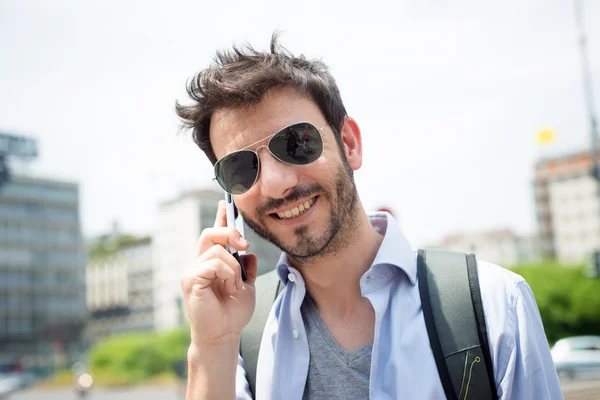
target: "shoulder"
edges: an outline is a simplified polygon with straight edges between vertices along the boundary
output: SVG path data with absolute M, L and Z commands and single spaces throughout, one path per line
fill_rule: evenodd
M 481 294 L 485 309 L 486 303 L 492 302 L 495 303 L 494 308 L 497 312 L 497 307 L 505 307 L 514 309 L 522 291 L 522 287 L 528 285 L 523 277 L 505 268 L 495 264 L 481 260 L 477 260 L 477 268 Z
M 559 384 L 539 311 L 532 290 L 523 277 L 509 270 L 491 263 L 480 261 L 478 267 L 481 294 L 496 384 L 500 398 L 528 399 L 533 398 L 562 398 Z
M 481 296 L 488 338 L 494 371 L 495 381 L 498 387 L 502 383 L 506 384 L 514 378 L 510 370 L 515 361 L 517 341 L 520 324 L 518 316 L 519 303 L 522 299 L 522 293 L 527 284 L 523 277 L 507 269 L 492 263 L 478 260 L 478 272 Z

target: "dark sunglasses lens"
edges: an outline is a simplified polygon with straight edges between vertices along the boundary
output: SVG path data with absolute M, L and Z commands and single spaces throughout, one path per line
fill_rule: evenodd
M 286 128 L 274 135 L 269 144 L 270 151 L 278 158 L 282 161 L 290 164 L 299 165 L 309 164 L 317 160 L 322 153 L 323 147 L 323 143 L 321 135 L 317 128 L 310 124 L 306 123 L 299 123 Z
M 244 193 L 250 189 L 256 180 L 258 172 L 258 158 L 255 152 L 249 151 L 239 151 L 224 157 L 215 164 L 215 175 L 217 180 L 223 189 L 232 194 L 240 194 Z

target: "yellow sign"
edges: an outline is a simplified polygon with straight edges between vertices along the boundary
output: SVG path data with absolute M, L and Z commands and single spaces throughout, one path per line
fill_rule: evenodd
M 555 138 L 555 133 L 553 129 L 549 128 L 539 131 L 536 136 L 536 141 L 538 145 L 545 145 L 554 142 Z

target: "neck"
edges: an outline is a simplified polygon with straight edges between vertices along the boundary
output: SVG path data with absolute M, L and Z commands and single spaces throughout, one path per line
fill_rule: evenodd
M 336 312 L 343 313 L 351 312 L 365 300 L 362 296 L 360 288 L 360 279 L 366 271 L 370 268 L 384 237 L 373 228 L 366 213 L 358 202 L 357 218 L 358 222 L 352 226 L 353 232 L 338 232 L 348 239 L 337 251 L 307 262 L 300 262 L 296 260 L 291 260 L 293 265 L 299 269 L 302 274 L 307 290 L 315 303 L 320 310 L 324 307 Z

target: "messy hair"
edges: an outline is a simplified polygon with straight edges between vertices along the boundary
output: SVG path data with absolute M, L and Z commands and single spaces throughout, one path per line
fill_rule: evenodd
M 260 52 L 248 45 L 241 47 L 234 46 L 229 50 L 218 51 L 212 65 L 196 74 L 187 84 L 187 92 L 193 101 L 191 105 L 176 104 L 176 110 L 183 123 L 183 128 L 191 129 L 194 141 L 214 165 L 217 160 L 210 139 L 210 119 L 214 112 L 219 109 L 248 107 L 259 103 L 270 90 L 283 87 L 292 87 L 309 98 L 317 104 L 333 131 L 341 150 L 343 146 L 340 132 L 346 113 L 337 85 L 328 68 L 321 60 L 307 60 L 303 55 L 295 56 L 278 44 L 278 34 L 274 32 L 270 45 L 270 52 Z

